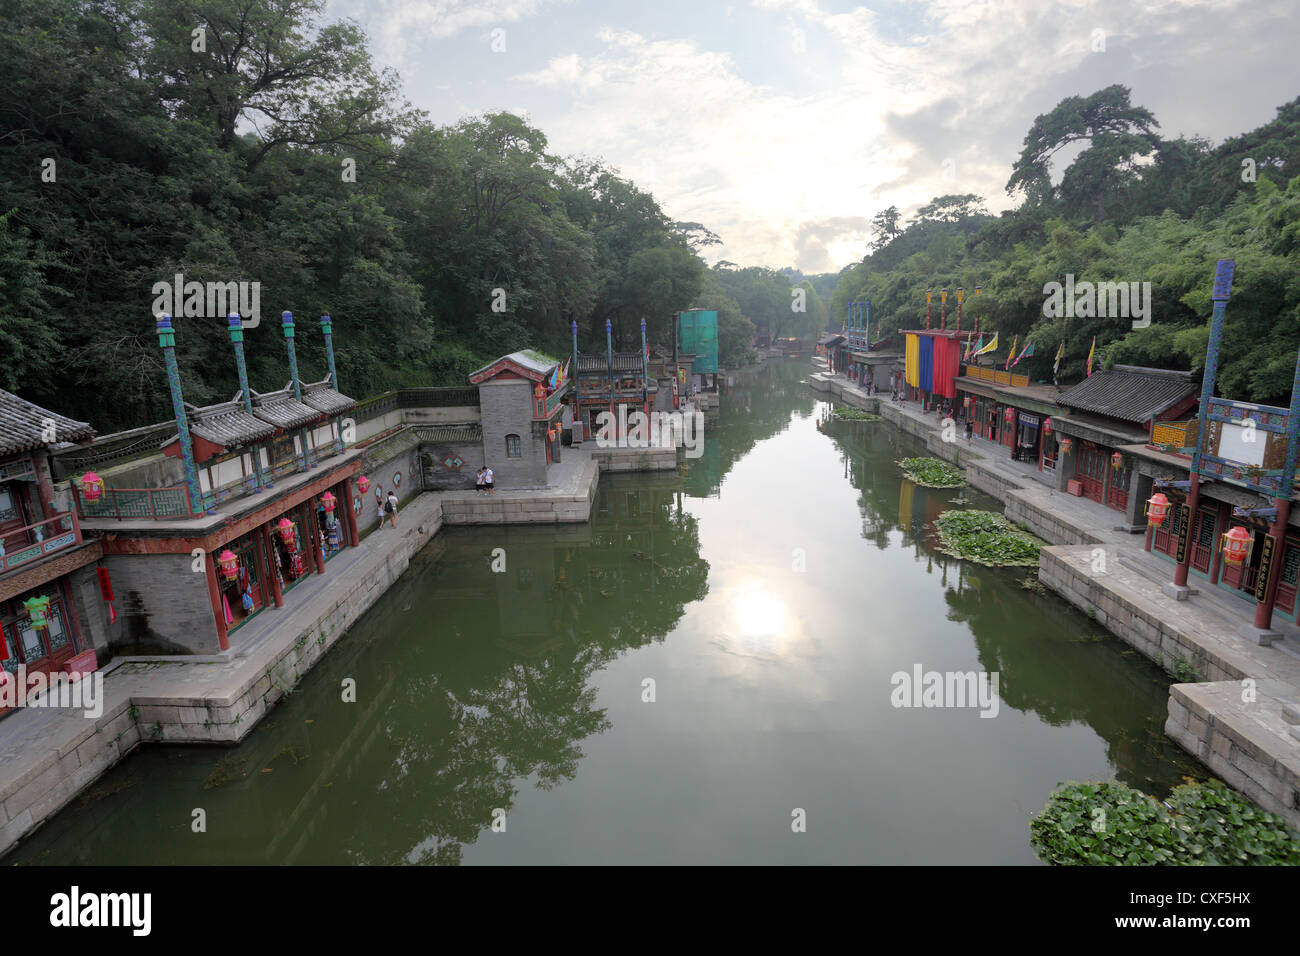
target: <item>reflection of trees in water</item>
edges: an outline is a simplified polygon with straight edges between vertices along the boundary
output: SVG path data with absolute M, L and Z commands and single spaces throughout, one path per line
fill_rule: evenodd
M 442 559 L 422 585 L 432 591 L 421 610 L 436 620 L 462 622 L 470 648 L 448 655 L 405 641 L 413 656 L 435 658 L 411 669 L 438 675 L 407 682 L 410 699 L 378 719 L 388 722 L 392 756 L 378 753 L 384 815 L 395 823 L 389 840 L 364 840 L 364 862 L 448 862 L 491 823 L 494 808 L 509 809 L 523 779 L 547 789 L 574 777 L 582 756 L 581 741 L 610 727 L 604 710 L 596 707 L 591 676 L 626 650 L 660 639 L 676 626 L 688 604 L 706 595 L 708 564 L 700 558 L 697 520 L 678 507 L 672 489 L 646 490 L 615 480 L 603 483 L 588 535 L 556 543 L 554 530 L 506 536 L 507 572 L 495 575 L 486 560 L 482 532 L 448 540 Z M 411 721 L 412 704 L 418 704 L 422 719 Z
M 770 361 L 756 368 L 735 372 L 736 382 L 729 394 L 722 388 L 718 418 L 705 424 L 704 455 L 698 459 L 683 459 L 681 488 L 691 497 L 708 497 L 717 493 L 722 479 L 757 443 L 777 435 L 789 427 L 792 415 L 807 417 L 813 413 L 817 400 L 808 385 L 800 383 L 810 372 L 809 366 L 803 361 Z
M 611 726 L 592 685 L 593 674 L 629 649 L 662 639 L 678 624 L 686 606 L 707 594 L 708 565 L 701 557 L 697 521 L 682 509 L 677 488 L 616 479 L 603 481 L 591 525 L 446 530 L 287 699 L 239 747 L 226 751 L 185 748 L 152 748 L 110 772 L 83 808 L 64 814 L 38 833 L 18 858 L 53 863 L 457 863 L 465 847 L 490 828 L 496 809 L 509 811 L 520 788 L 555 786 L 577 775 L 584 741 Z M 190 811 L 205 807 L 210 829 L 201 839 L 189 833 Z M 496 546 L 505 548 L 507 572 L 493 573 L 489 557 Z M 356 703 L 339 700 L 343 678 L 356 680 Z
M 927 573 L 938 573 L 951 620 L 963 622 L 970 628 L 983 670 L 1000 674 L 1000 696 L 1007 707 L 1034 713 L 1049 724 L 1060 726 L 1081 720 L 1105 740 L 1108 756 L 1121 781 L 1156 791 L 1175 782 L 1167 768 L 1171 765 L 1188 774 L 1199 766 L 1162 733 L 1167 684 L 1158 671 L 1143 658 L 1052 594 L 1042 594 L 1020 586 L 1032 569 L 993 570 L 951 558 L 938 550 L 932 522 L 958 498 L 968 498 L 970 506 L 1002 511 L 1000 504 L 973 489 L 940 490 L 918 486 L 902 477 L 894 461 L 909 455 L 926 454 L 923 444 L 886 423 L 862 423 L 835 419 L 828 403 L 820 411 L 818 428 L 834 440 L 842 455 L 845 478 L 859 491 L 865 538 L 884 551 L 889 545 L 889 529 L 902 529 L 902 546 L 912 548 L 915 559 L 925 556 Z

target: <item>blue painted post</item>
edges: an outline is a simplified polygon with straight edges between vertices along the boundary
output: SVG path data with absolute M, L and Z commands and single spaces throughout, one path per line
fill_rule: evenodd
M 251 416 L 253 411 L 243 343 L 243 334 L 242 319 L 239 313 L 229 313 L 228 318 L 229 334 L 234 348 L 238 378 L 245 411 Z M 252 491 L 259 494 L 264 488 L 264 478 L 261 468 L 260 446 L 254 445 L 252 452 L 255 486 Z
M 606 322 L 607 342 L 608 380 L 609 390 L 609 411 L 612 423 L 617 421 L 614 415 L 615 410 L 614 389 L 614 375 L 612 341 L 612 321 L 608 318 Z
M 648 402 L 648 350 L 646 328 L 646 319 L 643 317 L 640 324 L 641 332 L 641 345 L 643 365 L 643 412 L 648 415 L 649 411 Z
M 864 345 L 868 350 L 870 347 L 869 325 L 870 321 L 870 302 L 868 300 L 864 302 Z
M 293 315 L 291 311 L 283 311 L 282 316 L 282 324 L 287 347 L 292 386 L 295 398 L 300 404 L 302 400 L 301 388 L 296 358 Z M 297 433 L 301 449 L 300 462 L 304 468 L 313 467 L 308 451 L 307 436 L 303 429 L 299 428 Z
M 1199 477 L 1210 403 L 1214 395 L 1225 314 L 1235 267 L 1234 260 L 1224 259 L 1217 262 L 1212 296 L 1213 307 L 1198 414 L 1198 436 L 1193 456 L 1186 504 L 1190 521 L 1195 522 L 1199 503 Z M 1188 579 L 1192 547 L 1185 547 L 1184 558 L 1176 567 L 1174 581 L 1175 587 L 1185 587 Z M 1181 534 L 1191 535 L 1192 528 L 1184 527 Z
M 166 370 L 172 400 L 173 412 L 178 428 L 178 437 L 185 474 L 189 511 L 192 516 L 204 513 L 204 502 L 194 457 L 192 438 L 189 430 L 177 360 L 175 354 L 175 336 L 170 314 L 160 314 L 155 321 L 160 346 L 163 350 Z
M 576 427 L 581 427 L 583 422 L 578 388 L 579 380 L 578 326 L 576 320 L 571 320 L 572 343 L 571 380 L 573 384 L 574 398 L 574 422 Z

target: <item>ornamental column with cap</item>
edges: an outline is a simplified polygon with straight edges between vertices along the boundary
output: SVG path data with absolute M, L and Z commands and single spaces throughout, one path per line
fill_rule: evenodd
M 245 410 L 252 417 L 253 410 L 243 344 L 243 321 L 240 313 L 229 313 L 228 318 L 229 333 L 234 348 L 239 384 Z M 255 486 L 254 493 L 261 492 L 265 486 L 264 476 L 261 467 L 261 446 L 254 445 L 252 455 L 253 459 Z
M 1197 441 L 1192 457 L 1187 498 L 1188 520 L 1180 531 L 1180 537 L 1190 538 L 1194 532 L 1199 502 L 1199 481 L 1202 451 L 1210 403 L 1214 396 L 1224 320 L 1235 267 L 1235 260 L 1225 259 L 1217 262 L 1212 294 L 1213 308 L 1206 357 L 1203 369 L 1203 381 L 1198 412 L 1199 424 Z M 1183 560 L 1175 566 L 1174 588 L 1185 588 L 1187 583 L 1192 549 L 1189 542 L 1184 548 Z
M 327 312 L 322 314 L 320 318 L 324 339 L 329 376 L 331 388 L 337 391 L 339 387 L 335 363 L 335 356 L 332 343 L 332 318 Z
M 170 315 L 163 313 L 156 318 L 156 326 L 160 346 L 163 350 L 174 415 L 178 428 L 178 437 L 188 493 L 190 516 L 203 514 L 203 501 L 184 401 L 175 351 L 175 336 Z
M 612 321 L 608 318 L 606 322 L 607 342 L 608 380 L 609 386 L 609 411 L 612 421 L 616 420 L 614 417 L 615 406 L 614 393 L 614 373 L 612 343 Z
M 641 332 L 641 345 L 643 364 L 643 413 L 648 416 L 649 412 L 648 399 L 648 349 L 646 331 L 646 319 L 643 317 L 640 324 Z
M 292 311 L 283 311 L 282 316 L 282 324 L 287 347 L 291 380 L 295 398 L 301 405 L 302 399 L 301 388 L 297 364 L 294 337 L 294 324 Z M 312 467 L 308 452 L 307 437 L 303 429 L 299 428 L 297 432 L 301 448 L 301 462 L 304 468 Z

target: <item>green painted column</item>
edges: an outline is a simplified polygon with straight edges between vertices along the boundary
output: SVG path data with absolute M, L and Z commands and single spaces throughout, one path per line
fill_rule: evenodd
M 204 502 L 195 461 L 191 434 L 189 430 L 177 360 L 175 354 L 175 337 L 171 316 L 167 314 L 157 316 L 156 326 L 160 346 L 163 351 L 166 370 L 172 401 L 174 417 L 178 428 L 178 436 L 188 494 L 190 515 L 198 515 L 204 513 Z

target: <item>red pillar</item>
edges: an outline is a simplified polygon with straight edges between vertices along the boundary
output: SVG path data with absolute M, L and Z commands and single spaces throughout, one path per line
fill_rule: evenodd
M 222 605 L 222 595 L 216 577 L 214 556 L 210 554 L 204 554 L 204 563 L 211 601 L 216 622 L 220 650 L 225 650 L 229 648 L 227 625 Z
M 323 573 L 324 567 L 323 557 L 320 552 L 320 533 L 316 508 L 313 500 L 310 499 L 304 503 L 307 509 L 307 518 L 305 532 L 305 536 L 309 539 L 304 542 L 308 549 L 314 573 L 319 574 Z
M 343 498 L 346 511 L 346 526 L 349 545 L 354 547 L 359 544 L 359 537 L 357 529 L 354 497 L 351 479 L 343 481 Z
M 1269 569 L 1269 576 L 1266 586 L 1264 600 L 1257 604 L 1254 620 L 1254 626 L 1264 631 L 1270 629 L 1273 606 L 1280 575 L 1282 546 L 1284 542 L 1291 501 L 1286 498 L 1274 498 L 1274 504 L 1277 508 L 1277 514 L 1268 532 L 1274 538 L 1274 551 Z
M 1192 543 L 1191 538 L 1199 504 L 1199 476 L 1193 472 L 1190 477 L 1190 485 L 1186 504 L 1188 509 L 1188 522 L 1185 530 L 1188 539 L 1187 546 L 1184 550 L 1183 560 L 1177 564 L 1175 573 L 1174 584 L 1178 587 L 1186 587 L 1192 549 Z
M 269 583 L 271 598 L 278 609 L 283 606 L 283 595 L 280 578 L 275 561 L 275 546 L 271 532 L 266 524 L 262 524 L 257 530 L 265 558 L 267 570 L 267 579 Z

